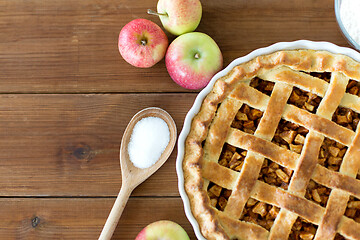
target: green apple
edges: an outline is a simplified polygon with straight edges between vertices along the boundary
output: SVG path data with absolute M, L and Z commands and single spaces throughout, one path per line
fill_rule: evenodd
M 162 220 L 150 224 L 143 229 L 137 236 L 135 240 L 184 240 L 190 240 L 190 239 L 185 230 L 178 224 L 174 222 L 166 220 Z
M 194 31 L 196 29 L 200 22 L 202 14 L 202 8 L 201 4 L 199 0 L 158 0 L 157 8 L 158 14 L 148 9 L 148 13 L 158 15 L 165 29 L 171 33 L 175 35 L 180 35 L 185 33 Z
M 165 61 L 168 72 L 170 76 L 176 83 L 185 88 L 190 89 L 199 89 L 205 87 L 217 72 L 222 69 L 223 63 L 223 59 L 222 54 L 218 46 L 214 40 L 206 34 L 198 32 L 190 32 L 182 35 L 176 38 L 170 45 L 165 56 Z

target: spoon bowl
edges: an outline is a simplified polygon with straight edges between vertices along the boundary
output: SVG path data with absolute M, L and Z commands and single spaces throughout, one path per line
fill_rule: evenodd
M 171 116 L 163 109 L 154 107 L 150 107 L 142 110 L 135 114 L 130 121 L 125 130 L 121 141 L 120 152 L 120 160 L 122 179 L 122 186 L 117 198 L 106 222 L 99 238 L 99 240 L 110 240 L 121 216 L 123 210 L 131 193 L 138 185 L 144 181 L 160 168 L 163 165 L 170 155 L 175 145 L 177 137 L 177 132 L 175 123 Z M 137 122 L 146 117 L 158 117 L 165 121 L 169 129 L 170 135 L 170 139 L 168 144 L 158 160 L 152 166 L 143 169 L 135 167 L 131 161 L 128 152 L 128 147 L 133 129 Z
M 128 174 L 131 174 L 134 179 L 132 180 L 136 180 L 138 184 L 132 182 L 132 184 L 136 185 L 135 187 L 145 180 L 163 165 L 170 155 L 173 149 L 176 142 L 177 132 L 175 123 L 171 116 L 163 109 L 154 107 L 150 107 L 142 110 L 135 114 L 131 120 L 126 128 L 121 142 L 120 153 L 120 160 L 122 176 L 122 182 L 124 182 L 124 177 L 127 177 Z M 156 163 L 148 168 L 141 169 L 134 166 L 130 160 L 128 152 L 128 145 L 130 141 L 132 131 L 137 122 L 144 118 L 148 117 L 156 117 L 160 118 L 166 122 L 168 126 L 170 133 L 170 138 L 169 143 Z

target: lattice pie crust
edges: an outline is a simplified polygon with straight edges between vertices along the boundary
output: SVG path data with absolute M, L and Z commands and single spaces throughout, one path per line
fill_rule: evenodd
M 358 127 L 360 108 L 360 64 L 347 56 L 334 54 L 324 51 L 304 50 L 278 51 L 276 53 L 261 56 L 233 68 L 230 73 L 216 81 L 212 90 L 203 101 L 200 111 L 193 119 L 190 132 L 186 140 L 183 167 L 185 179 L 185 189 L 189 198 L 192 211 L 200 226 L 202 234 L 208 239 L 360 239 L 360 131 Z

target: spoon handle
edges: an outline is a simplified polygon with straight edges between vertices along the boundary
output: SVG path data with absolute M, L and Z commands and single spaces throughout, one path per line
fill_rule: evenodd
M 110 240 L 115 230 L 119 220 L 127 202 L 130 195 L 132 191 L 132 189 L 128 187 L 123 187 L 127 185 L 123 185 L 118 195 L 109 215 L 101 233 L 99 240 Z

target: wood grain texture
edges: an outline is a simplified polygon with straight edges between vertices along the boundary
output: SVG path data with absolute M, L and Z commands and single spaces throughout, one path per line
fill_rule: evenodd
M 149 69 L 141 69 L 130 66 L 121 58 L 117 48 L 117 40 L 120 29 L 127 23 L 136 18 L 147 18 L 160 25 L 159 18 L 145 14 L 147 8 L 155 9 L 157 0 L 118 0 L 81 0 L 77 1 L 61 0 L 0 0 L 0 94 L 0 213 L 2 220 L 0 224 L 0 239 L 97 239 L 121 185 L 119 161 L 119 145 L 122 134 L 128 122 L 137 111 L 146 107 L 155 106 L 165 109 L 172 115 L 180 132 L 186 114 L 192 105 L 197 91 L 188 91 L 176 85 L 170 78 L 166 70 L 164 60 Z M 197 31 L 207 33 L 217 42 L 223 53 L 225 67 L 233 60 L 254 50 L 281 41 L 291 41 L 301 39 L 329 41 L 342 46 L 349 46 L 339 31 L 334 14 L 333 0 L 221 0 L 202 0 L 203 16 Z M 133 239 L 139 231 L 149 223 L 163 219 L 172 220 L 182 225 L 189 234 L 191 239 L 195 239 L 194 233 L 184 214 L 183 205 L 178 193 L 175 166 L 176 149 L 162 168 L 133 192 L 117 228 L 113 239 Z M 168 34 L 170 41 L 176 38 Z
M 126 0 L 117 1 L 107 0 L 83 0 L 77 1 L 55 0 L 42 0 L 14 1 L 0 0 L 0 93 L 29 93 L 40 92 L 45 93 L 106 92 L 182 92 L 187 91 L 172 82 L 166 71 L 164 60 L 149 69 L 140 69 L 132 67 L 123 60 L 117 50 L 117 40 L 120 29 L 128 22 L 136 18 L 147 18 L 161 25 L 158 17 L 146 15 L 146 8 L 156 9 L 157 0 L 144 0 L 140 1 Z M 203 9 L 203 16 L 197 31 L 208 33 L 219 45 L 223 53 L 225 66 L 236 58 L 244 55 L 260 47 L 264 47 L 279 41 L 291 41 L 301 39 L 329 41 L 344 46 L 349 46 L 339 31 L 334 15 L 333 0 L 287 0 L 258 0 L 254 1 L 214 0 L 202 1 Z M 168 34 L 170 40 L 175 38 Z
M 196 94 L 96 94 L 86 95 L 72 94 L 68 95 L 60 94 L 12 94 L 8 95 L 0 95 L 0 156 L 0 196 L 116 196 L 121 186 L 121 177 L 119 163 L 119 148 L 122 134 L 132 116 L 141 109 L 151 106 L 156 106 L 164 109 L 172 115 L 180 132 L 186 114 L 193 103 Z M 177 183 L 177 177 L 175 171 L 176 147 L 171 156 L 162 168 L 134 191 L 132 195 L 139 196 L 178 196 Z
M 0 203 L 1 207 L 0 212 L 2 219 L 0 223 L 0 235 L 2 240 L 65 239 L 69 239 L 88 240 L 97 239 L 101 231 L 103 225 L 115 199 L 113 198 L 99 198 L 95 199 L 87 198 L 62 198 L 54 199 L 38 198 L 34 199 L 20 198 L 1 198 Z M 177 197 L 175 198 L 130 198 L 130 199 L 119 222 L 112 239 L 133 240 L 141 229 L 152 222 L 166 219 L 174 221 L 181 225 L 187 232 L 191 239 L 196 239 L 193 231 L 188 221 L 185 216 L 181 199 Z

